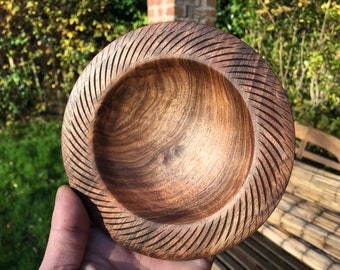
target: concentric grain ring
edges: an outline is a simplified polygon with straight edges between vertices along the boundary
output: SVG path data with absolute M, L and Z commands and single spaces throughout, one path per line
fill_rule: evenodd
M 294 154 L 294 133 L 292 117 L 286 96 L 279 82 L 267 64 L 250 48 L 240 40 L 222 31 L 209 26 L 183 22 L 171 22 L 143 27 L 127 34 L 113 42 L 95 57 L 82 73 L 72 92 L 65 112 L 62 137 L 63 158 L 70 185 L 79 192 L 94 222 L 108 233 L 113 240 L 132 250 L 155 257 L 170 259 L 188 259 L 213 255 L 237 244 L 257 229 L 267 218 L 281 198 L 290 177 Z

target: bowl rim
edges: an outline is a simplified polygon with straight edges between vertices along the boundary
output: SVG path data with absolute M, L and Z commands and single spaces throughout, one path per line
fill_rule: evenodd
M 252 49 L 242 41 L 227 33 L 210 26 L 189 22 L 169 22 L 145 26 L 131 32 L 112 42 L 93 58 L 78 79 L 70 95 L 65 111 L 62 132 L 62 151 L 65 169 L 71 187 L 77 190 L 84 201 L 92 220 L 111 236 L 113 240 L 126 247 L 140 253 L 159 258 L 180 260 L 211 256 L 239 243 L 261 226 L 276 206 L 284 192 L 289 179 L 293 164 L 295 142 L 293 121 L 286 95 L 280 83 L 267 63 Z M 226 78 L 239 93 L 248 108 L 253 126 L 255 143 L 253 158 L 246 181 L 236 196 L 224 207 L 212 215 L 201 220 L 184 224 L 161 224 L 138 217 L 123 207 L 107 190 L 97 172 L 91 149 L 90 128 L 94 120 L 98 104 L 108 88 L 121 76 L 133 66 L 156 60 L 160 61 L 167 58 L 179 58 L 198 62 L 216 71 Z

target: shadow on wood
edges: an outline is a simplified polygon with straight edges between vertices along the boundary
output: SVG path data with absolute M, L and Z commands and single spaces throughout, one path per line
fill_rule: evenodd
M 283 194 L 292 170 L 295 146 L 293 120 L 286 95 L 272 70 L 258 54 L 243 42 L 230 34 L 209 26 L 185 22 L 171 22 L 146 26 L 131 32 L 114 41 L 95 57 L 83 72 L 72 90 L 65 112 L 62 134 L 62 146 L 65 169 L 71 186 L 87 198 L 89 215 L 94 219 L 101 218 L 97 224 L 110 234 L 113 240 L 130 249 L 153 257 L 181 260 L 214 255 L 241 242 L 263 224 L 275 207 Z
M 266 253 L 265 249 L 249 245 L 248 242 L 254 242 L 254 238 L 258 240 L 258 235 L 252 236 L 236 248 L 241 252 L 254 255 L 247 258 L 240 255 L 236 257 L 234 249 L 219 255 L 215 261 L 213 269 L 303 269 L 307 267 L 318 270 L 331 269 L 340 269 L 340 174 L 335 174 L 303 163 L 295 160 L 291 177 L 285 193 L 279 204 L 267 221 L 258 231 L 267 239 L 260 240 L 261 244 L 266 242 L 270 250 L 276 250 L 276 254 L 271 253 L 268 259 L 258 256 L 258 253 Z M 308 142 L 325 149 L 339 158 L 340 140 L 323 132 L 295 123 L 296 137 L 301 140 L 300 148 L 296 148 L 297 158 L 306 157 L 326 166 L 339 170 L 338 163 L 307 152 L 305 148 Z M 234 268 L 235 258 L 242 263 Z M 274 266 L 269 264 L 273 261 L 281 262 Z M 265 259 L 265 264 L 260 259 Z M 288 257 L 287 253 L 294 257 Z M 301 261 L 299 266 L 297 260 Z

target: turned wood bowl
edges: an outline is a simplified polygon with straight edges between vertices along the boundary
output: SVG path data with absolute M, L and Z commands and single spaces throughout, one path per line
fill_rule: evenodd
M 82 198 L 92 221 L 118 243 L 132 250 L 151 256 L 164 259 L 183 260 L 214 255 L 239 243 L 251 234 L 264 223 L 277 204 L 285 190 L 292 169 L 294 154 L 294 130 L 291 112 L 284 90 L 271 69 L 256 52 L 236 37 L 210 26 L 184 22 L 171 22 L 146 26 L 131 32 L 114 41 L 96 55 L 80 76 L 71 93 L 65 112 L 62 134 L 62 149 L 65 168 L 70 184 Z

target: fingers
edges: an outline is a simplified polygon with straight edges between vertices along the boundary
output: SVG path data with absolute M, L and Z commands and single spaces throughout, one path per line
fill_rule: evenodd
M 50 269 L 79 269 L 85 252 L 89 229 L 89 219 L 81 200 L 68 186 L 63 186 L 58 189 L 56 197 L 52 220 L 50 235 L 44 257 L 39 270 Z
M 89 219 L 81 200 L 68 186 L 63 186 L 58 189 L 53 214 L 50 234 L 45 254 L 39 270 L 52 269 L 106 269 L 118 267 L 118 269 L 210 269 L 214 257 L 206 259 L 195 260 L 184 262 L 174 262 L 156 259 L 129 251 L 115 243 L 103 233 L 97 229 L 93 229 L 89 233 Z M 87 246 L 86 258 L 84 258 L 86 247 Z

